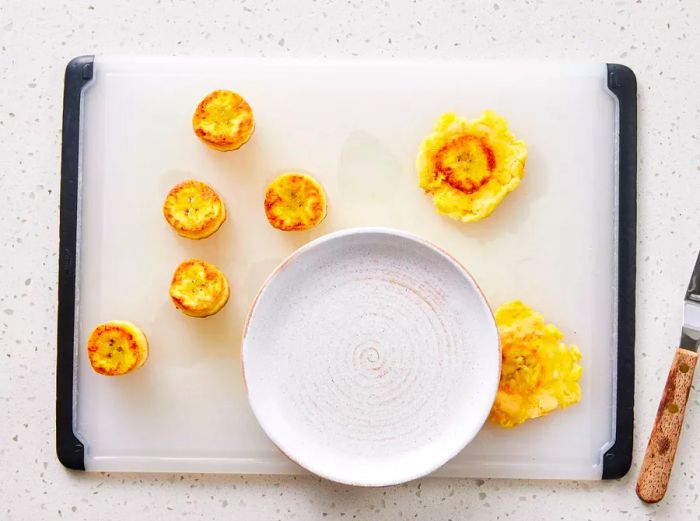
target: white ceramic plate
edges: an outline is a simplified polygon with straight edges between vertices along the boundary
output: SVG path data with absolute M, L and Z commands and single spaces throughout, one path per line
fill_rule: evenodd
M 469 273 L 451 257 L 428 242 L 406 233 L 387 229 L 349 229 L 319 238 L 298 250 L 278 267 L 264 284 L 250 312 L 244 332 L 242 352 L 243 370 L 252 409 L 266 434 L 291 459 L 320 476 L 343 483 L 366 486 L 397 484 L 428 474 L 457 454 L 479 431 L 487 417 L 497 389 L 500 371 L 500 353 L 497 329 L 490 308 Z

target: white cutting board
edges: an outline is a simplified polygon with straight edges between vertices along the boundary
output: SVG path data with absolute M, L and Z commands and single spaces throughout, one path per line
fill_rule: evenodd
M 616 292 L 615 185 L 615 100 L 606 87 L 606 65 L 475 63 L 430 64 L 249 61 L 229 59 L 96 57 L 93 83 L 84 91 L 79 242 L 76 433 L 86 446 L 86 470 L 288 473 L 301 471 L 267 440 L 249 409 L 240 372 L 240 337 L 244 318 L 261 283 L 281 259 L 309 240 L 334 230 L 357 226 L 389 226 L 416 233 L 447 249 L 471 271 L 494 308 L 510 299 L 521 298 L 556 324 L 583 353 L 582 401 L 577 405 L 507 431 L 489 424 L 463 452 L 435 474 L 439 475 L 600 479 L 602 454 L 613 442 Z M 418 188 L 414 162 L 419 144 L 441 112 L 452 111 L 473 119 L 489 107 L 507 118 L 513 133 L 528 144 L 529 154 L 524 181 L 485 221 L 465 225 L 436 214 L 431 200 Z M 277 232 L 266 223 L 262 196 L 268 182 L 284 170 L 300 170 L 316 176 L 328 191 L 329 217 L 315 230 L 297 233 Z M 255 112 L 256 129 L 251 141 L 238 151 L 221 154 L 202 145 L 191 130 L 191 114 L 201 98 L 216 87 L 239 91 Z M 205 241 L 193 241 L 175 236 L 162 217 L 161 205 L 169 187 L 190 176 L 212 184 L 226 200 L 230 217 L 218 233 Z M 109 319 L 131 319 L 145 330 L 152 350 L 146 366 L 126 377 L 107 378 L 92 372 L 84 350 L 87 337 L 94 326 Z M 191 256 L 211 261 L 227 274 L 233 291 L 229 303 L 218 315 L 205 319 L 188 318 L 175 309 L 168 297 L 169 282 L 176 264 Z

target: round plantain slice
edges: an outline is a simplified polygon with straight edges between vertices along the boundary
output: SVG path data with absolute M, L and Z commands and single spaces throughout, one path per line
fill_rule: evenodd
M 226 219 L 226 208 L 221 198 L 211 187 L 204 183 L 196 180 L 186 180 L 173 187 L 169 192 L 163 205 L 163 213 L 166 220 L 180 236 L 192 239 L 202 239 L 210 236 L 217 231 Z
M 290 171 L 279 176 L 271 182 L 266 191 L 264 205 L 266 215 L 269 222 L 274 228 L 285 231 L 299 231 L 309 229 L 319 224 L 326 217 L 327 204 L 324 190 L 316 180 L 305 174 Z
M 108 376 L 125 375 L 142 366 L 148 357 L 149 349 L 147 338 L 141 329 L 129 321 L 114 320 L 98 325 L 89 336 L 87 348 L 90 362 L 92 367 L 97 373 Z
M 198 105 L 193 116 L 192 123 L 195 134 L 207 145 L 219 151 L 231 151 L 239 148 L 248 141 L 253 133 L 255 125 L 252 109 L 243 97 L 236 92 L 225 90 L 215 90 L 205 97 Z
M 212 264 L 198 259 L 187 259 L 177 267 L 173 276 L 169 292 L 172 300 L 176 307 L 189 316 L 201 318 L 215 314 L 228 302 L 230 291 L 228 281 L 222 272 Z

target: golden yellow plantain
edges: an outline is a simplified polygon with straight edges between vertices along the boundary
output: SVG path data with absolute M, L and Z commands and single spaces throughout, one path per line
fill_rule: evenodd
M 192 239 L 202 239 L 208 237 L 217 231 L 226 219 L 226 208 L 221 198 L 213 189 L 203 182 L 192 180 L 186 180 L 173 187 L 168 194 L 163 205 L 164 216 L 167 221 L 179 235 Z
M 266 215 L 268 220 L 273 227 L 284 231 L 295 231 L 306 230 L 317 225 L 325 218 L 327 209 L 326 197 L 323 189 L 319 183 L 311 177 L 302 173 L 290 172 L 279 176 L 271 182 L 266 191 L 264 205 Z
M 172 300 L 176 307 L 189 316 L 201 318 L 215 314 L 227 303 L 230 293 L 228 281 L 221 271 L 213 265 L 205 261 L 197 259 L 188 259 L 181 263 L 177 268 L 173 276 L 169 292 Z
M 131 322 L 115 320 L 98 325 L 89 336 L 87 348 L 90 362 L 93 369 L 100 374 L 110 376 L 124 375 L 142 366 L 148 356 L 149 350 L 147 338 L 140 328 Z
M 195 111 L 192 120 L 193 129 L 196 135 L 207 145 L 219 151 L 231 151 L 239 148 L 248 141 L 253 133 L 255 125 L 252 109 L 243 97 L 235 92 L 224 90 L 215 90 L 208 95 L 200 102 Z
M 506 196 L 518 187 L 524 174 L 524 168 L 527 157 L 527 148 L 524 142 L 516 139 L 509 130 L 507 120 L 492 111 L 486 110 L 480 118 L 468 120 L 451 113 L 440 115 L 432 133 L 423 140 L 416 163 L 421 188 L 433 197 L 437 212 L 463 222 L 477 221 L 490 215 Z

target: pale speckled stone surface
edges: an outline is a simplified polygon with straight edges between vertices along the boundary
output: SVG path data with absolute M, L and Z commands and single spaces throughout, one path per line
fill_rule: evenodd
M 643 506 L 633 493 L 634 480 L 675 344 L 681 317 L 680 301 L 700 242 L 700 66 L 700 2 L 673 0 L 590 2 L 546 0 L 463 2 L 326 2 L 322 1 L 218 3 L 194 1 L 130 2 L 5 0 L 0 7 L 0 283 L 0 520 L 80 519 L 300 519 L 602 519 L 700 519 L 696 481 L 700 474 L 700 395 L 694 389 L 668 497 L 659 506 Z M 469 58 L 570 59 L 625 62 L 638 72 L 640 122 L 637 364 L 637 421 L 634 465 L 629 477 L 617 482 L 554 482 L 428 479 L 382 490 L 351 489 L 309 477 L 272 477 L 76 474 L 65 471 L 54 456 L 54 351 L 62 74 L 67 59 L 83 53 L 217 54 L 286 57 L 465 59 Z

